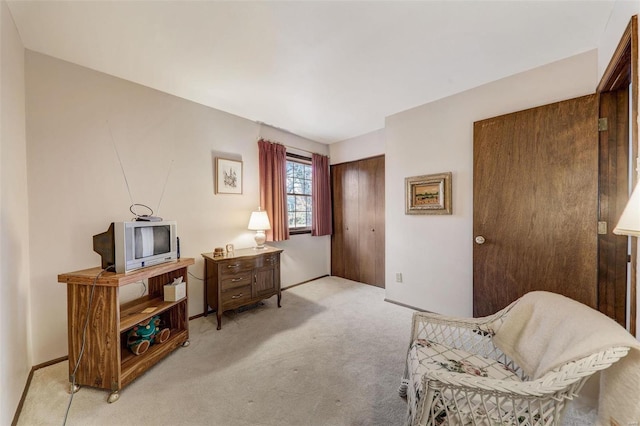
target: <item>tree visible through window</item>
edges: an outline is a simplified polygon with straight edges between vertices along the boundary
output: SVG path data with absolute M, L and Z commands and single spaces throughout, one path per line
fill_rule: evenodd
M 310 162 L 300 159 L 294 160 L 287 158 L 286 181 L 288 220 L 289 229 L 293 231 L 305 231 L 311 229 L 312 221 L 312 168 Z

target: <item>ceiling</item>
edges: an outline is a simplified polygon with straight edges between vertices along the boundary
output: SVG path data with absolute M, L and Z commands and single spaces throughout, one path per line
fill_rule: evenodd
M 373 1 L 254 1 L 98 1 L 9 1 L 8 5 L 25 47 L 30 49 L 297 134 L 322 143 L 331 143 L 383 128 L 385 117 L 513 74 L 596 48 L 604 31 L 613 6 L 613 0 L 587 1 Z

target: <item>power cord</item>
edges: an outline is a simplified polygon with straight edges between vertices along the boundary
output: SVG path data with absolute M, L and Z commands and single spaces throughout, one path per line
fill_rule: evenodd
M 93 281 L 90 293 L 87 310 L 87 314 L 83 328 L 82 335 L 82 339 L 80 351 L 77 358 L 74 369 L 71 375 L 72 382 L 71 380 L 70 396 L 64 418 L 63 425 L 66 425 L 68 415 L 73 398 L 76 391 L 76 374 L 81 360 L 83 356 L 86 342 L 86 332 L 88 325 L 94 294 L 95 287 L 100 276 L 115 266 L 109 266 L 99 272 Z
M 189 272 L 188 271 L 188 275 L 198 280 L 203 281 L 204 281 L 204 279 L 196 276 L 193 273 Z

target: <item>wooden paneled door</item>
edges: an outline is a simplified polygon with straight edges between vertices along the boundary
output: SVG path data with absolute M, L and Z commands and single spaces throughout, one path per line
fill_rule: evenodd
M 474 205 L 473 296 L 475 316 L 484 316 L 497 311 L 531 290 L 545 290 L 562 294 L 597 309 L 598 305 L 597 279 L 598 165 L 598 99 L 595 94 L 480 121 L 474 124 Z
M 331 166 L 334 232 L 331 241 L 331 274 L 337 276 L 356 281 L 381 287 L 385 287 L 385 255 L 384 212 L 385 208 L 384 173 L 384 155 Z

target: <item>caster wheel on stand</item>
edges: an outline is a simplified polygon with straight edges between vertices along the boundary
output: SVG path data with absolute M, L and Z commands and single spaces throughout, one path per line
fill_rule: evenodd
M 109 396 L 107 400 L 108 403 L 113 403 L 117 401 L 119 399 L 120 395 L 118 391 L 113 391 Z

